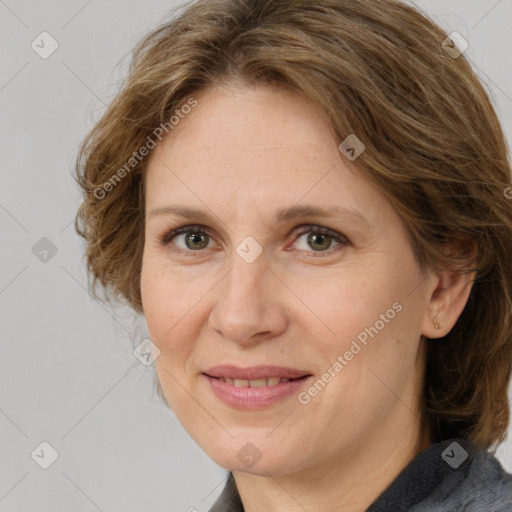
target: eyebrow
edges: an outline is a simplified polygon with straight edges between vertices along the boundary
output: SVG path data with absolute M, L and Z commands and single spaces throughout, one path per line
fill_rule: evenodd
M 360 211 L 339 206 L 324 207 L 320 207 L 316 205 L 296 205 L 296 206 L 281 208 L 277 209 L 272 216 L 271 222 L 275 224 L 286 222 L 299 218 L 310 217 L 337 218 L 351 220 L 364 225 L 369 228 L 371 223 Z M 214 220 L 214 216 L 204 211 L 182 205 L 172 205 L 153 209 L 149 214 L 150 218 L 155 216 L 168 215 L 173 215 L 201 222 L 210 222 Z

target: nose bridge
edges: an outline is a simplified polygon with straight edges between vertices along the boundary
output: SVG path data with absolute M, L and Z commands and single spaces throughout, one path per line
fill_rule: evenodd
M 280 315 L 274 310 L 271 315 L 268 310 L 277 307 L 268 291 L 271 272 L 267 267 L 267 262 L 262 252 L 255 259 L 243 257 L 251 252 L 251 241 L 245 241 L 232 251 L 231 269 L 220 287 L 219 299 L 215 305 L 211 315 L 212 327 L 226 338 L 239 343 L 246 343 L 257 333 L 267 333 L 275 330 L 279 327 L 273 324 Z M 245 243 L 249 244 L 249 251 L 239 255 L 239 248 L 247 249 Z
M 236 300 L 245 297 L 249 300 L 254 301 L 266 280 L 265 276 L 269 271 L 267 267 L 267 259 L 263 247 L 263 237 L 259 237 L 259 241 L 249 234 L 241 235 L 243 229 L 247 233 L 252 232 L 247 226 L 247 217 L 243 223 L 241 219 L 237 219 L 236 225 L 242 224 L 241 230 L 237 232 L 240 241 L 233 246 L 230 261 L 231 270 L 227 278 L 227 283 L 224 292 L 228 294 L 225 298 Z
M 266 274 L 269 272 L 263 253 L 253 260 L 247 260 L 238 253 L 247 246 L 242 242 L 233 253 L 230 271 L 223 289 L 221 301 L 223 301 L 225 306 L 228 305 L 233 312 L 237 309 L 243 310 L 248 304 L 254 312 L 255 308 L 261 307 L 261 299 L 265 293 L 264 287 L 267 280 Z

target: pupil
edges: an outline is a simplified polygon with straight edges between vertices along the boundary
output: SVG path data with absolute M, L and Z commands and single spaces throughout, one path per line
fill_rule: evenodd
M 202 248 L 206 246 L 207 244 L 204 243 L 205 235 L 203 235 L 196 233 L 191 233 L 187 238 L 187 246 L 189 241 L 190 242 L 193 244 L 196 243 L 196 238 L 203 239 L 203 242 L 200 248 Z M 200 240 L 198 243 L 201 244 Z
M 318 236 L 319 238 L 324 240 L 324 242 L 329 239 L 329 237 L 325 235 L 319 234 L 313 234 L 308 237 L 308 242 L 313 244 L 317 243 Z M 328 242 L 326 247 L 324 243 L 324 247 L 320 247 L 320 249 L 325 248 L 323 249 L 328 248 L 329 244 Z M 316 250 L 318 250 L 314 248 L 315 247 L 312 247 Z M 321 242 L 320 245 L 322 245 Z

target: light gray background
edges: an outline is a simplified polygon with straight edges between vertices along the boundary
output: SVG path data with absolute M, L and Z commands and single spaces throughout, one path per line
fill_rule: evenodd
M 1 113 L 0 264 L 0 510 L 5 512 L 114 511 L 186 511 L 191 507 L 206 512 L 223 488 L 226 471 L 215 465 L 187 435 L 171 411 L 165 409 L 154 394 L 152 367 L 146 368 L 131 353 L 135 341 L 145 337 L 143 320 L 134 325 L 127 309 L 112 310 L 93 301 L 88 294 L 80 241 L 71 224 L 81 197 L 70 174 L 74 163 L 78 144 L 116 91 L 120 79 L 124 76 L 133 44 L 179 2 L 155 0 L 121 2 L 93 0 L 0 0 L 0 105 Z M 512 130 L 512 30 L 512 1 L 416 1 L 449 32 L 456 30 L 471 43 L 466 53 L 489 90 L 510 142 Z M 44 471 L 30 457 L 31 453 L 43 440 L 48 442 L 60 453 L 56 462 Z M 45 30 L 60 44 L 57 50 L 45 61 L 31 47 L 31 42 Z M 49 237 L 58 252 L 44 264 L 31 251 L 40 238 Z M 512 439 L 499 448 L 498 456 L 508 471 L 512 471 Z

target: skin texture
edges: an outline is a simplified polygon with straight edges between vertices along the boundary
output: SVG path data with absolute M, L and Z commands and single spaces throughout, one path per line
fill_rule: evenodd
M 420 434 L 419 398 L 422 386 L 426 344 L 450 331 L 465 306 L 471 287 L 471 277 L 449 273 L 421 273 L 400 218 L 387 200 L 354 164 L 344 159 L 329 126 L 312 107 L 293 96 L 266 88 L 229 87 L 208 89 L 195 96 L 199 104 L 151 153 L 147 173 L 146 204 L 146 232 L 141 281 L 143 305 L 149 336 L 162 352 L 154 364 L 168 403 L 188 433 L 217 464 L 233 472 L 246 511 L 361 511 L 368 507 L 407 464 L 433 441 Z M 242 411 L 224 404 L 213 393 L 201 372 L 219 363 L 245 367 L 268 363 L 301 369 L 319 378 L 367 327 L 373 326 L 397 302 L 403 307 L 306 406 L 292 396 L 262 410 Z M 296 205 L 337 206 L 358 210 L 368 221 L 368 226 L 346 217 L 306 217 L 275 224 L 271 215 L 277 208 Z M 153 209 L 178 204 L 201 209 L 214 217 L 211 221 L 197 221 L 170 215 L 150 215 Z M 200 239 L 186 246 L 186 234 L 177 235 L 164 247 L 158 239 L 172 229 L 196 224 L 207 227 L 203 245 Z M 250 265 L 236 251 L 237 246 L 250 235 L 264 250 Z M 250 441 L 261 452 L 261 459 L 249 469 L 236 455 Z M 346 243 L 320 237 L 311 245 L 307 237 L 317 226 L 329 228 L 349 239 Z M 301 236 L 297 227 L 306 224 L 314 226 Z M 189 256 L 172 253 L 171 247 L 185 251 Z M 442 329 L 435 330 L 432 318 L 437 317 Z

